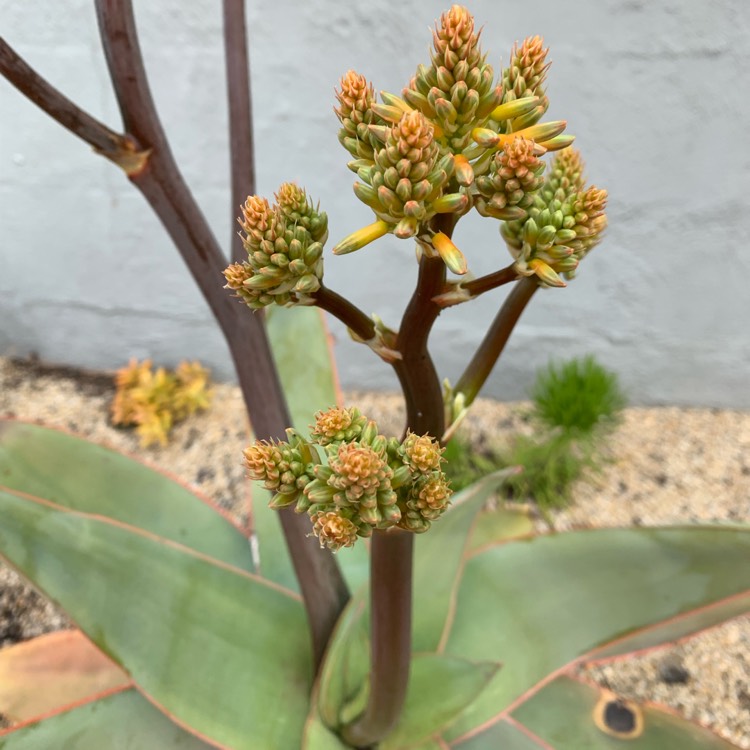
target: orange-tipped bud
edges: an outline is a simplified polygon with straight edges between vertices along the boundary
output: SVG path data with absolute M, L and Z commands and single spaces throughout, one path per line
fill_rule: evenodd
M 545 262 L 541 259 L 535 258 L 528 263 L 529 267 L 539 278 L 543 283 L 549 286 L 562 287 L 567 286 L 560 276 Z
M 463 275 L 467 272 L 468 268 L 465 256 L 456 246 L 448 236 L 441 232 L 432 236 L 431 241 L 433 246 L 447 267 L 454 273 L 458 275 Z

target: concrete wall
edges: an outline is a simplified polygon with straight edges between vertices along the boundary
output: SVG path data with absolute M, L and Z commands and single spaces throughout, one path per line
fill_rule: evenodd
M 585 155 L 591 181 L 610 190 L 610 231 L 567 289 L 541 292 L 525 315 L 485 392 L 504 399 L 522 397 L 536 367 L 553 358 L 591 352 L 620 374 L 633 402 L 750 407 L 750 230 L 746 216 L 750 181 L 748 71 L 750 67 L 750 4 L 745 0 L 600 0 L 574 3 L 530 0 L 523 2 L 476 2 L 472 9 L 484 30 L 483 41 L 497 70 L 515 40 L 539 32 L 551 48 L 550 118 L 565 118 Z M 0 80 L 0 353 L 36 353 L 52 361 L 113 368 L 133 356 L 152 356 L 164 364 L 195 356 L 231 378 L 226 348 L 201 298 L 160 225 L 121 174 Z M 429 28 L 448 3 L 407 0 L 372 2 L 264 2 L 249 3 L 260 192 L 268 195 L 284 180 L 298 180 L 329 211 L 332 242 L 370 221 L 370 212 L 353 197 L 346 152 L 337 145 L 332 91 L 342 73 L 353 67 L 381 88 L 398 92 L 420 62 L 428 62 Z M 222 242 L 229 238 L 228 166 L 220 7 L 218 0 L 137 0 L 135 5 L 155 97 L 187 179 Z M 117 128 L 120 124 L 100 48 L 91 0 L 0 0 L 0 30 L 34 67 L 90 112 Z M 353 256 L 326 259 L 328 284 L 396 325 L 417 272 L 410 243 L 387 238 Z M 441 373 L 455 380 L 504 296 L 497 292 L 443 314 L 432 338 Z M 508 262 L 494 223 L 474 216 L 460 225 L 456 237 L 477 276 Z M 334 326 L 344 387 L 395 388 L 389 370 Z

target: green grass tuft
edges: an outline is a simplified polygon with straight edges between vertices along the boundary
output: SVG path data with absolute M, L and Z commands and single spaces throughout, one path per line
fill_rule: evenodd
M 579 359 L 575 359 L 559 364 L 550 364 L 547 369 L 539 373 L 531 393 L 535 416 L 550 428 L 559 428 L 567 433 L 590 434 L 595 428 L 615 421 L 625 404 L 625 398 L 619 386 L 617 376 L 596 362 L 592 355 Z
M 533 501 L 546 518 L 548 509 L 564 507 L 572 502 L 572 486 L 586 471 L 599 469 L 603 459 L 601 447 L 612 427 L 617 423 L 625 398 L 618 384 L 617 377 L 588 356 L 556 365 L 552 364 L 538 375 L 532 393 L 533 417 L 540 428 L 533 437 L 517 436 L 509 448 L 486 447 L 480 451 L 459 434 L 449 442 L 444 455 L 447 461 L 445 470 L 455 491 L 461 490 L 490 472 L 511 466 L 523 466 L 524 472 L 507 480 L 506 488 L 510 500 Z

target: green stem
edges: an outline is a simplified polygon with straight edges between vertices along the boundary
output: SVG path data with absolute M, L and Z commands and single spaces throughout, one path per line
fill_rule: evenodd
M 511 291 L 495 318 L 474 356 L 457 382 L 454 391 L 465 396 L 467 406 L 474 400 L 491 373 L 524 309 L 539 286 L 537 276 L 522 277 Z

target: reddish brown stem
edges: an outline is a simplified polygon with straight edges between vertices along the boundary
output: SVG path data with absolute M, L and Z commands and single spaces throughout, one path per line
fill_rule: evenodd
M 372 658 L 370 676 L 371 693 L 365 713 L 357 720 L 343 729 L 342 737 L 350 745 L 357 748 L 369 748 L 389 733 L 398 722 L 406 695 L 411 655 L 411 626 L 413 533 L 393 529 L 385 532 L 376 531 L 372 537 L 371 550 L 371 607 L 373 614 L 371 621 L 371 648 Z
M 240 207 L 248 196 L 256 194 L 256 185 L 251 90 L 245 10 L 245 0 L 223 0 L 223 12 L 226 73 L 229 111 L 230 155 L 232 186 L 232 227 L 236 227 L 236 218 Z M 231 240 L 231 254 L 233 262 L 241 262 L 246 255 L 239 233 L 234 230 Z
M 331 314 L 344 324 L 362 341 L 371 341 L 375 335 L 375 325 L 373 320 L 351 302 L 337 293 L 322 285 L 319 290 L 312 295 L 317 306 Z
M 539 285 L 536 276 L 520 278 L 506 299 L 469 364 L 455 386 L 454 391 L 465 396 L 467 406 L 474 400 L 491 373 L 523 311 Z
M 398 722 L 404 705 L 409 679 L 411 655 L 413 534 L 391 529 L 387 532 L 375 532 L 372 539 L 370 572 L 371 634 L 371 666 L 368 702 L 365 712 L 341 731 L 344 739 L 356 747 L 372 747 L 385 738 Z M 421 260 L 416 288 L 404 314 L 397 340 L 397 348 L 403 358 L 393 364 L 403 389 L 407 408 L 407 429 L 420 434 L 428 434 L 439 439 L 444 431 L 444 411 L 439 379 L 427 346 L 430 331 L 441 310 L 432 300 L 445 283 L 446 270 L 442 259 L 423 256 Z M 455 221 L 452 216 L 438 217 L 435 230 L 451 235 Z
M 473 297 L 475 297 L 518 279 L 519 275 L 512 264 L 497 271 L 462 284 L 461 287 Z
M 117 133 L 81 109 L 32 69 L 10 46 L 4 39 L 0 37 L 0 74 L 4 77 L 32 102 L 67 129 L 90 145 L 101 155 L 122 167 L 126 172 L 147 158 L 147 154 L 135 138 L 127 134 Z

